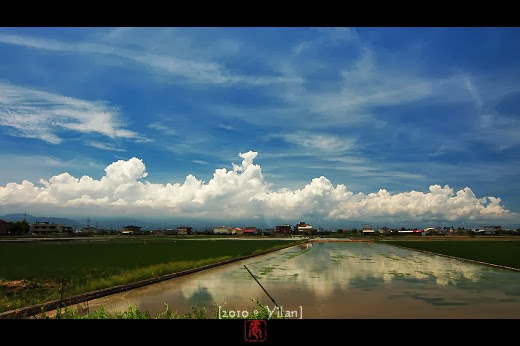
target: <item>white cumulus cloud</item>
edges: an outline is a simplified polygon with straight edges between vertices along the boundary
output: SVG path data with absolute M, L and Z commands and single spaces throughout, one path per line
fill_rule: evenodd
M 302 188 L 293 190 L 285 188 L 274 191 L 265 179 L 260 166 L 254 163 L 257 152 L 250 151 L 239 155 L 243 161 L 239 164 L 233 163 L 231 171 L 225 168 L 216 169 L 208 183 L 189 174 L 183 182 L 159 184 L 145 180 L 148 174 L 144 162 L 134 157 L 128 160 L 120 160 L 107 166 L 104 175 L 99 180 L 88 176 L 77 178 L 65 172 L 47 179 L 40 179 L 39 184 L 25 180 L 20 183 L 9 183 L 0 187 L 0 206 L 16 205 L 33 207 L 48 205 L 112 215 L 122 211 L 131 212 L 137 215 L 176 216 L 238 219 L 242 218 L 263 217 L 278 219 L 290 219 L 308 217 L 324 218 L 330 220 L 369 219 L 374 217 L 413 220 L 433 219 L 444 220 L 477 220 L 515 217 L 516 215 L 503 207 L 499 197 L 477 197 L 468 186 L 456 192 L 450 186 L 431 185 L 428 192 L 412 191 L 393 194 L 384 189 L 371 193 L 354 193 L 342 184 L 335 185 L 324 176 L 316 178 Z

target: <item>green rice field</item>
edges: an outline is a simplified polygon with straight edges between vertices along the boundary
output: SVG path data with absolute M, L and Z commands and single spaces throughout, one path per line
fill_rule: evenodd
M 495 240 L 491 241 L 482 240 L 476 241 L 451 241 L 447 240 L 431 241 L 424 241 L 385 241 L 385 243 L 398 245 L 409 248 L 421 250 L 473 260 L 512 267 L 520 269 L 520 241 L 516 240 L 504 241 Z
M 283 247 L 298 242 L 285 240 L 187 240 L 171 238 L 101 239 L 86 241 L 36 242 L 0 243 L 0 312 L 54 300 L 68 297 L 78 294 L 152 278 L 225 260 Z

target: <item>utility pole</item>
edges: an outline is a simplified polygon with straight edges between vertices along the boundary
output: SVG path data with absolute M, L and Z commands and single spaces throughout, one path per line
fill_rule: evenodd
M 245 268 L 248 272 L 253 278 L 257 283 L 263 290 L 275 305 L 278 308 L 280 308 L 273 298 L 271 296 L 266 290 L 260 283 L 247 267 L 244 265 Z

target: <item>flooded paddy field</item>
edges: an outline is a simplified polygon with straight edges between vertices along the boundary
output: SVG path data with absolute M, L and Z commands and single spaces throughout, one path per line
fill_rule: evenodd
M 173 312 L 186 313 L 191 311 L 191 306 L 207 307 L 209 311 L 241 311 L 251 309 L 254 305 L 250 300 L 258 298 L 273 310 L 275 306 L 243 266 L 246 265 L 283 310 L 293 312 L 293 318 L 520 318 L 520 273 L 438 256 L 425 254 L 380 243 L 316 243 L 304 249 L 298 246 L 159 283 L 90 301 L 88 308 L 92 311 L 103 305 L 107 311 L 123 311 L 131 304 L 148 311 L 153 316 L 165 310 L 165 302 Z

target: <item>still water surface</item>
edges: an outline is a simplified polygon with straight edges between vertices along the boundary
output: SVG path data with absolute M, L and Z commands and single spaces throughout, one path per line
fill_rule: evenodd
M 171 310 L 181 313 L 191 312 L 191 305 L 211 307 L 213 301 L 224 310 L 245 310 L 253 307 L 252 298 L 258 298 L 273 311 L 274 305 L 245 269 L 244 264 L 249 268 L 284 311 L 293 311 L 293 318 L 520 318 L 520 273 L 417 252 L 377 243 L 318 243 L 307 249 L 296 247 L 230 264 L 216 268 L 98 299 L 88 302 L 91 311 L 102 304 L 107 311 L 123 311 L 130 303 L 150 312 L 152 316 L 164 310 L 166 302 Z

